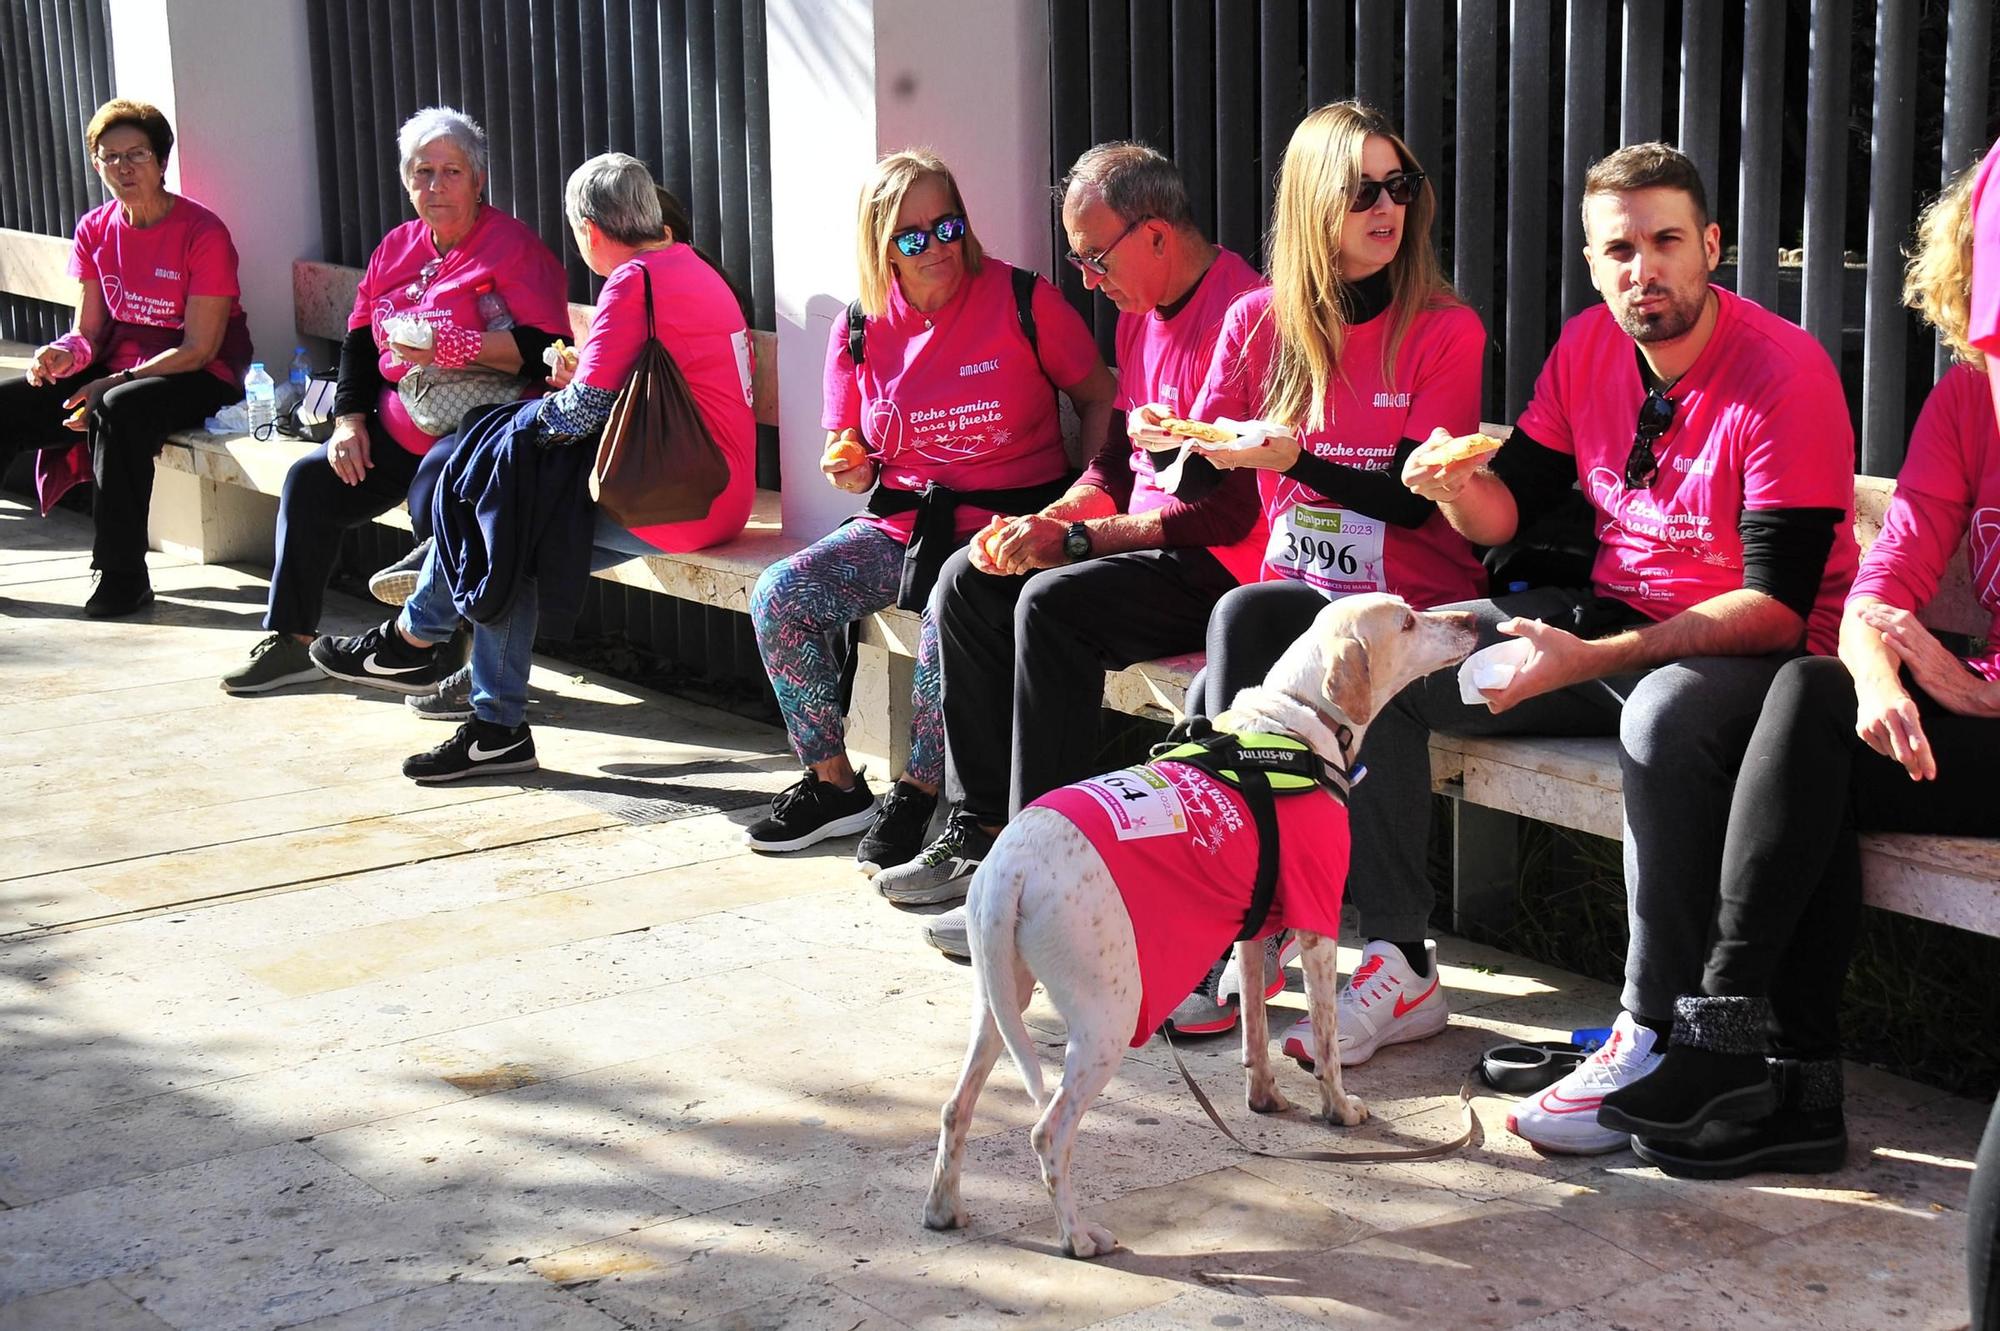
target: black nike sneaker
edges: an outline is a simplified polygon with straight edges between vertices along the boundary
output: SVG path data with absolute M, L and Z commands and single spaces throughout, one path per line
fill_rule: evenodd
M 310 658 L 328 677 L 407 695 L 423 695 L 435 692 L 439 683 L 453 672 L 457 664 L 436 644 L 419 648 L 406 641 L 392 620 L 358 635 L 340 638 L 322 635 L 309 646 Z
M 405 759 L 402 774 L 418 783 L 435 784 L 481 775 L 533 771 L 539 766 L 530 729 L 526 722 L 512 729 L 476 718 L 462 724 L 449 740 L 430 751 Z

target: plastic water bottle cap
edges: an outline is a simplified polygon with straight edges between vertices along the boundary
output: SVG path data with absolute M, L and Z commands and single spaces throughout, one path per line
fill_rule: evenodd
M 1529 590 L 1529 583 L 1523 580 L 1516 580 L 1509 583 L 1506 590 L 1510 593 L 1520 593 Z

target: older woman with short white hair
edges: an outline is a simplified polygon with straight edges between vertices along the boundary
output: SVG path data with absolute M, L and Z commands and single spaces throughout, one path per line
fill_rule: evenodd
M 579 251 L 592 271 L 607 279 L 579 355 L 559 358 L 550 382 L 558 390 L 531 409 L 521 408 L 510 429 L 531 434 L 539 455 L 550 449 L 576 449 L 587 464 L 619 393 L 633 373 L 649 335 L 656 336 L 685 379 L 703 424 L 727 463 L 730 480 L 702 518 L 625 530 L 598 514 L 594 545 L 614 551 L 597 562 L 621 562 L 632 554 L 691 551 L 729 539 L 743 530 L 754 495 L 755 424 L 750 405 L 750 355 L 745 315 L 740 300 L 712 261 L 688 243 L 677 202 L 675 226 L 663 222 L 662 199 L 645 164 L 627 154 L 608 153 L 585 162 L 568 178 L 565 212 Z M 535 552 L 522 560 L 536 570 L 515 580 L 504 610 L 476 623 L 470 665 L 470 716 L 449 741 L 405 761 L 403 774 L 423 784 L 535 769 L 538 757 L 526 718 L 532 647 L 538 632 L 563 637 L 574 620 L 589 547 L 583 542 L 571 554 L 550 552 L 563 522 L 545 512 Z M 336 678 L 404 693 L 452 668 L 441 647 L 460 620 L 452 570 L 443 565 L 454 542 L 443 534 L 420 565 L 413 591 L 396 618 L 357 636 L 319 639 L 310 650 L 315 664 Z M 491 421 L 469 428 L 446 493 L 458 492 L 457 469 L 491 432 Z M 580 489 L 568 496 L 542 472 L 538 491 L 554 508 L 590 502 Z
M 540 389 L 543 349 L 569 334 L 565 275 L 560 261 L 530 227 L 486 204 L 488 141 L 477 123 L 457 109 L 434 107 L 418 111 L 398 131 L 399 173 L 417 218 L 392 229 L 372 254 L 356 294 L 341 352 L 334 434 L 321 449 L 293 465 L 283 487 L 277 526 L 277 554 L 262 638 L 244 665 L 221 680 L 231 693 L 254 693 L 321 678 L 308 656 L 341 535 L 408 500 L 414 515 L 428 512 L 427 495 L 417 488 L 420 461 L 456 426 L 426 416 L 418 393 L 398 391 L 402 381 L 420 369 L 432 393 L 485 369 L 486 392 L 520 398 Z M 505 374 L 518 377 L 518 386 L 490 386 Z

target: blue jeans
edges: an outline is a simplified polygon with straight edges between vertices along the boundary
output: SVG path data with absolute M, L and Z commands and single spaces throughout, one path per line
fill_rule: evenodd
M 475 624 L 471 662 L 472 708 L 479 719 L 511 729 L 522 725 L 525 715 L 538 609 L 537 583 L 525 580 L 505 615 L 491 624 Z M 432 642 L 447 641 L 461 621 L 445 581 L 438 571 L 435 546 L 425 559 L 414 590 L 399 617 L 399 625 L 412 637 Z M 592 571 L 605 568 L 637 555 L 658 551 L 599 513 L 593 538 Z
M 479 719 L 512 729 L 524 721 L 538 607 L 536 583 L 530 579 L 522 584 L 511 607 L 501 619 L 491 624 L 475 624 L 471 668 L 473 712 Z M 436 643 L 449 640 L 461 620 L 439 567 L 435 546 L 426 557 L 414 589 L 398 618 L 398 624 L 410 637 Z

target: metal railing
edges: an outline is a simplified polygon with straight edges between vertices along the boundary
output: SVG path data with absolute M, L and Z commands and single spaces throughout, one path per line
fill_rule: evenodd
M 85 159 L 83 132 L 96 108 L 112 96 L 108 0 L 9 0 L 0 6 L 0 228 L 68 237 L 80 216 L 106 197 Z M 39 343 L 59 335 L 70 326 L 72 311 L 49 303 L 0 294 L 0 337 Z

